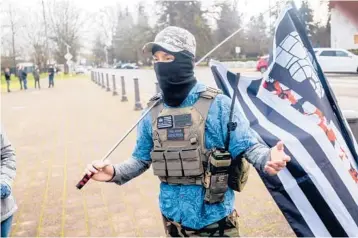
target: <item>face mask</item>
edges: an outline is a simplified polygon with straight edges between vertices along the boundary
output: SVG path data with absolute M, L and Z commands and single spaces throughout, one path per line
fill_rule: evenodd
M 182 53 L 176 53 L 168 52 L 175 57 L 174 61 L 170 62 L 158 62 L 154 64 L 154 70 L 155 70 L 159 85 L 163 93 L 163 99 L 166 104 L 173 107 L 178 106 L 183 102 L 197 81 L 194 75 L 193 68 L 194 70 L 193 60 L 192 58 Z

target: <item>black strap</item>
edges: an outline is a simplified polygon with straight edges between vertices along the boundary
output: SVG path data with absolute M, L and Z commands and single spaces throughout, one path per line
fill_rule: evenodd
M 225 230 L 226 221 L 226 217 L 222 219 L 218 222 L 219 228 L 219 236 L 222 237 L 223 237 Z

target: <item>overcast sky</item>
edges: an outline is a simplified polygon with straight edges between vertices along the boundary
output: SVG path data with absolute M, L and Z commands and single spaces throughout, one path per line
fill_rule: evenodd
M 98 0 L 92 1 L 94 0 L 74 0 L 78 6 L 92 12 L 96 12 L 102 6 L 114 6 L 117 2 L 124 6 L 128 6 L 130 10 L 134 11 L 136 5 L 140 2 L 145 2 L 150 8 L 155 4 L 155 0 L 105 0 L 98 1 Z M 280 0 L 239 0 L 239 11 L 244 12 L 251 16 L 254 15 L 258 15 L 259 13 L 267 11 L 269 8 L 270 4 L 273 5 Z M 312 9 L 319 10 L 321 0 L 309 0 L 309 4 L 314 8 Z M 205 0 L 201 1 L 204 8 L 205 7 L 211 5 L 215 2 L 222 1 L 220 0 Z M 316 11 L 317 15 L 317 19 L 322 18 L 327 12 L 318 12 Z M 294 0 L 298 8 L 300 6 L 301 0 Z M 37 0 L 27 0 L 28 2 L 33 1 L 39 1 Z
M 144 2 L 147 8 L 147 12 L 152 10 L 155 4 L 156 0 L 72 0 L 79 8 L 83 9 L 88 12 L 98 12 L 99 9 L 108 6 L 115 6 L 118 2 L 124 9 L 127 5 L 131 12 L 135 12 L 135 8 L 140 2 Z M 246 20 L 253 15 L 257 15 L 268 10 L 271 3 L 272 7 L 275 3 L 281 0 L 238 0 L 239 7 L 239 11 L 246 13 Z M 322 8 L 320 2 L 326 2 L 329 0 L 309 0 L 309 3 L 315 11 L 315 20 L 319 20 L 321 19 L 325 20 L 327 13 L 326 9 Z M 1 2 L 11 2 L 24 9 L 32 7 L 41 4 L 41 0 L 4 0 Z M 222 1 L 224 0 L 201 0 L 203 7 L 205 7 L 213 4 L 215 2 Z M 298 8 L 300 6 L 301 0 L 294 0 Z M 44 0 L 46 5 L 47 0 Z

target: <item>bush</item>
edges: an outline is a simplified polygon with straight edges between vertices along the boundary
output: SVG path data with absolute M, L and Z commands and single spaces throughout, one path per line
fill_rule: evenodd
M 352 52 L 353 54 L 358 55 L 358 49 L 349 49 L 348 51 Z

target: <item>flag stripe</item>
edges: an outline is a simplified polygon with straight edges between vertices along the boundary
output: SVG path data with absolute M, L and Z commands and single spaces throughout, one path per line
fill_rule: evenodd
M 291 7 L 286 9 L 288 13 L 289 11 L 289 16 L 296 26 L 297 31 L 302 39 L 307 45 L 307 50 L 311 53 L 314 63 L 317 67 L 316 71 L 323 86 L 329 102 L 331 106 L 331 110 L 335 113 L 337 121 L 339 125 L 340 130 L 342 134 L 346 139 L 347 146 L 350 148 L 354 160 L 358 165 L 358 158 L 357 145 L 354 137 L 349 126 L 347 124 L 345 119 L 337 103 L 337 101 L 332 89 L 329 84 L 319 64 L 308 37 L 302 24 L 299 19 L 297 13 L 297 9 Z
M 315 231 L 315 236 L 327 236 L 321 232 L 328 229 L 330 235 L 337 236 L 346 237 L 347 234 L 322 196 L 320 192 L 314 184 L 310 177 L 306 173 L 306 176 L 300 177 L 296 180 L 300 188 L 305 195 L 306 198 L 315 211 L 316 215 L 312 215 L 311 211 L 309 215 L 301 214 L 310 221 L 306 222 L 311 225 L 311 230 L 319 229 Z M 264 140 L 270 144 L 275 144 L 279 140 L 272 132 L 279 134 L 276 129 L 270 130 L 264 124 L 271 123 L 270 121 L 264 122 L 265 118 L 260 118 L 262 111 L 269 110 L 269 108 L 263 108 L 258 105 L 259 99 L 251 97 L 244 90 L 243 81 L 239 82 L 240 94 L 238 94 L 238 99 L 244 109 L 245 114 L 249 116 L 250 115 L 249 121 L 260 121 L 252 127 L 261 135 L 269 133 L 269 136 Z M 293 155 L 289 153 L 292 159 L 293 164 L 287 167 L 291 174 L 294 173 L 302 173 L 303 168 L 299 164 Z M 314 223 L 317 223 L 317 219 L 321 221 L 326 229 L 319 227 Z M 302 207 L 302 211 L 306 213 L 307 204 Z M 253 113 L 254 109 L 251 107 L 255 107 L 255 111 L 260 111 L 260 113 Z M 292 199 L 297 199 L 297 195 L 292 195 Z M 287 180 L 287 178 L 281 180 L 284 184 Z M 272 110 L 269 115 L 273 115 Z M 280 136 L 280 138 L 288 138 L 286 137 Z M 263 130 L 268 131 L 264 134 Z M 280 123 L 281 127 L 284 123 Z M 314 216 L 316 219 L 312 219 Z M 295 188 L 291 190 L 298 189 Z M 262 128 L 266 128 L 266 130 Z
M 275 112 L 272 108 L 266 107 L 266 109 L 261 100 L 251 95 L 247 95 L 246 90 L 242 92 L 241 87 L 245 88 L 249 85 L 244 85 L 242 80 L 239 87 L 245 102 L 255 115 L 260 125 L 265 128 L 273 134 L 277 135 L 280 139 L 285 138 L 284 144 L 292 154 L 301 158 L 300 165 L 304 168 L 309 168 L 310 171 L 314 171 L 313 182 L 325 199 L 320 202 L 326 201 L 330 206 L 325 209 L 321 205 L 315 208 L 317 213 L 321 214 L 321 218 L 323 222 L 329 218 L 333 220 L 337 217 L 339 221 L 332 228 L 332 224 L 329 221 L 325 224 L 327 229 L 333 232 L 338 236 L 344 236 L 347 234 L 351 236 L 358 233 L 358 228 L 347 209 L 330 183 L 324 175 L 324 171 L 321 170 L 314 161 L 312 157 L 298 139 L 290 133 L 281 129 L 291 122 L 284 119 L 280 121 L 279 126 L 268 120 L 262 113 L 269 111 L 270 117 L 273 115 L 278 118 L 282 117 L 281 115 Z M 329 213 L 326 209 L 330 208 L 336 216 L 329 217 Z M 344 227 L 345 232 L 341 232 L 340 227 Z M 307 196 L 311 196 L 308 192 Z
M 280 181 L 275 180 L 276 176 L 272 177 L 263 175 L 262 173 L 259 173 L 264 181 L 268 189 L 274 196 L 276 202 L 284 214 L 297 236 L 311 237 L 313 233 L 316 236 L 330 236 L 330 234 L 320 218 L 302 190 L 297 184 L 295 178 L 291 175 L 289 171 L 285 170 L 285 179 L 280 178 Z M 231 96 L 233 95 L 233 91 L 229 83 L 233 81 L 233 75 L 227 72 L 225 68 L 221 67 L 223 65 L 217 65 L 212 67 L 213 72 L 215 77 L 214 78 L 218 85 L 226 95 Z M 248 106 L 247 107 L 239 92 L 238 97 L 238 101 L 241 105 L 240 109 L 244 110 L 243 116 L 244 114 L 250 122 L 258 120 Z M 266 137 L 276 139 L 276 137 L 270 133 L 259 124 L 256 122 L 253 128 L 261 134 L 259 135 L 270 135 Z M 294 169 L 295 173 L 299 173 L 303 177 L 308 177 L 308 182 L 310 179 L 300 166 Z M 291 203 L 293 201 L 294 204 L 290 204 L 279 195 L 285 193 L 289 194 Z M 340 236 L 347 236 L 344 231 Z M 283 185 L 286 190 L 281 189 Z M 326 211 L 330 210 L 328 205 Z M 223 78 L 224 74 L 227 78 Z M 302 184 L 302 181 L 297 182 Z M 305 222 L 301 223 L 303 219 Z
M 273 46 L 269 60 L 270 64 L 262 79 L 257 80 L 241 77 L 239 83 L 239 94 L 236 99 L 241 105 L 240 109 L 249 121 L 251 126 L 263 141 L 272 147 L 280 140 L 284 142 L 287 153 L 292 159 L 282 171 L 275 176 L 271 176 L 259 171 L 260 176 L 297 236 L 358 236 L 358 166 L 357 145 L 347 121 L 342 114 L 332 90 L 323 73 L 318 63 L 304 26 L 300 21 L 297 10 L 292 1 L 279 16 L 276 22 Z M 233 91 L 235 75 L 227 70 L 222 64 L 212 61 L 211 66 L 217 84 L 228 96 L 233 95 Z
M 299 210 L 296 205 L 297 201 L 294 202 L 291 197 L 297 198 L 304 207 L 313 210 L 302 191 L 298 188 L 299 189 L 292 189 L 289 193 L 283 189 L 268 189 L 269 192 L 282 211 L 286 219 L 290 224 L 296 236 L 301 237 L 313 237 L 314 235 L 310 228 L 301 214 Z M 268 187 L 270 187 L 271 183 L 267 178 L 267 177 L 262 174 L 262 172 L 258 171 L 263 180 L 264 184 Z M 325 227 L 321 224 L 314 224 L 321 219 L 318 218 L 312 223 L 317 227 Z M 280 187 L 284 187 L 280 180 L 278 181 Z M 289 171 L 285 171 L 288 177 L 290 177 Z M 326 236 L 331 236 L 327 230 Z M 290 181 L 294 181 L 293 177 Z M 283 208 L 281 204 L 285 205 Z M 309 204 L 303 204 L 307 202 Z
M 358 165 L 355 162 L 354 157 L 348 147 L 341 133 L 339 133 L 339 131 L 335 124 L 334 126 L 333 124 L 332 128 L 336 134 L 337 138 L 337 140 L 342 146 L 345 151 L 346 151 L 349 161 L 354 168 L 355 169 L 357 170 L 358 169 Z M 358 198 L 357 194 L 356 196 L 353 196 L 354 198 Z
M 345 169 L 332 145 L 328 140 L 327 137 L 319 127 L 315 126 L 310 126 L 311 122 L 303 120 L 306 119 L 299 116 L 297 111 L 292 108 L 288 108 L 287 105 L 280 103 L 280 99 L 264 90 L 256 97 L 250 94 L 249 96 L 256 106 L 261 112 L 265 112 L 269 108 L 273 110 L 270 113 L 266 118 L 271 122 L 277 125 L 297 138 L 306 138 L 300 142 L 304 144 L 307 151 L 328 180 L 345 206 L 347 210 L 358 225 L 358 187 L 353 180 L 346 168 Z M 278 113 L 278 111 L 285 111 L 285 114 Z M 319 145 L 317 141 L 321 142 Z

